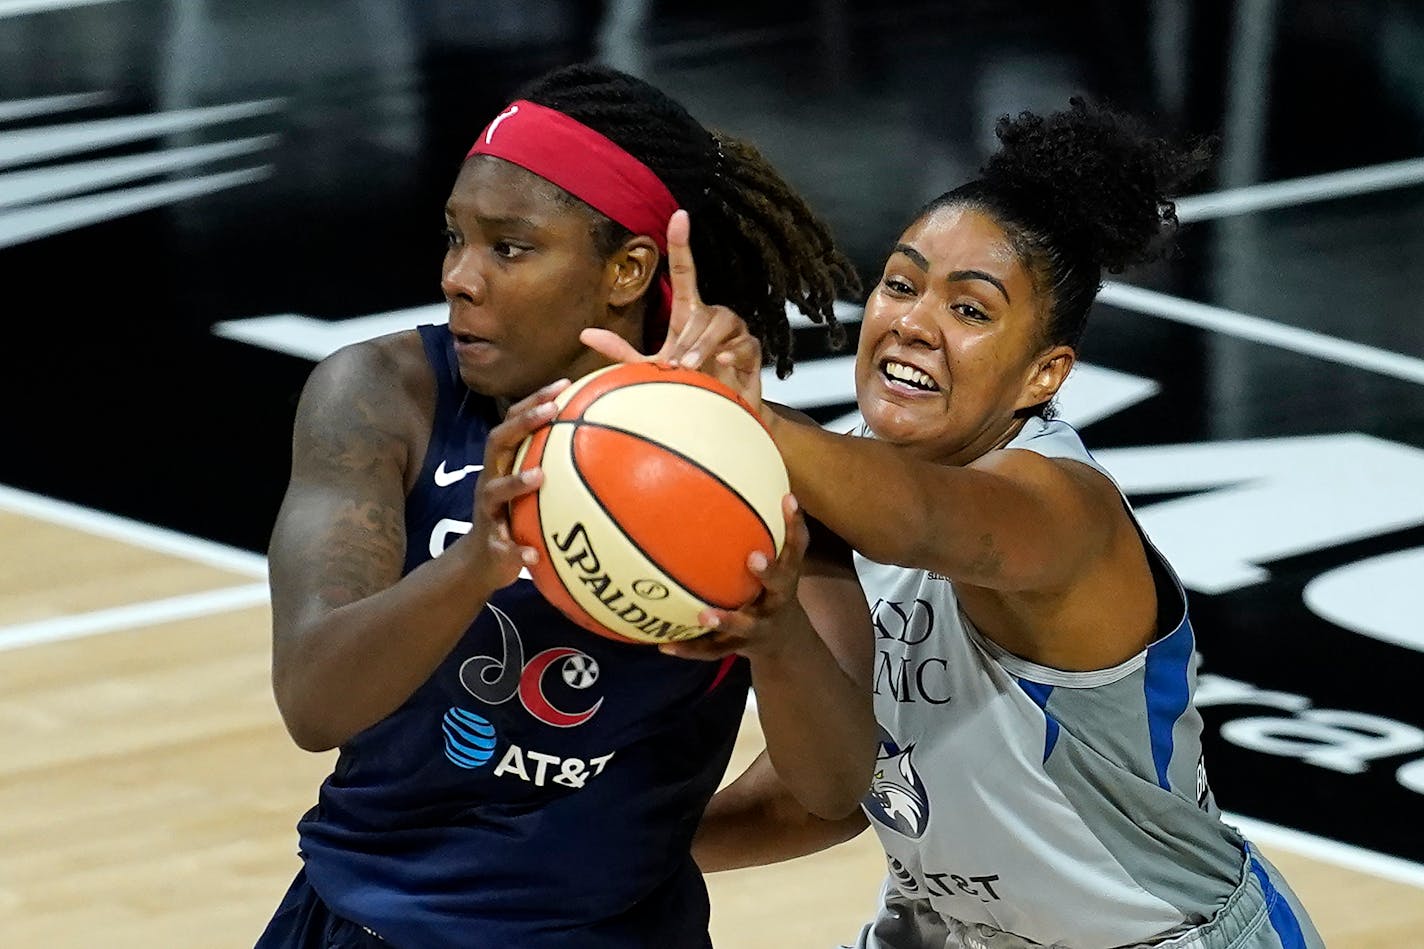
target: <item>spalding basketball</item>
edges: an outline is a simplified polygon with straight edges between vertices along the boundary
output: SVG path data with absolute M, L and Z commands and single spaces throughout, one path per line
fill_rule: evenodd
M 640 363 L 606 367 L 577 380 L 556 397 L 559 410 L 550 423 L 527 438 L 516 456 L 515 471 L 541 466 L 545 480 L 538 491 L 518 499 L 511 507 L 512 534 L 518 543 L 537 549 L 540 559 L 529 571 L 540 592 L 571 619 L 595 633 L 618 640 L 657 643 L 689 639 L 708 631 L 697 622 L 703 608 L 737 609 L 754 599 L 762 587 L 747 568 L 747 557 L 755 550 L 774 560 L 785 540 L 781 501 L 789 489 L 789 478 L 778 450 L 759 417 L 734 391 L 699 371 Z

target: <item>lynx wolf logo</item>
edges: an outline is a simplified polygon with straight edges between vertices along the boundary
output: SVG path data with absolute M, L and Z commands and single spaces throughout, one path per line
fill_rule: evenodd
M 919 838 L 925 832 L 929 818 L 929 804 L 926 789 L 912 763 L 913 743 L 902 750 L 888 733 L 881 727 L 876 766 L 870 790 L 862 805 L 872 818 L 906 837 Z

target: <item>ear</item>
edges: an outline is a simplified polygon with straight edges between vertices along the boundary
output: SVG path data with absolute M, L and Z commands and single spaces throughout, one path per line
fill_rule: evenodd
M 656 244 L 647 235 L 634 235 L 609 257 L 606 266 L 606 274 L 609 281 L 608 306 L 621 309 L 631 304 L 644 295 L 653 282 L 661 257 Z
M 1076 354 L 1073 348 L 1065 345 L 1057 345 L 1039 354 L 1030 367 L 1030 374 L 1015 410 L 1021 410 L 1040 405 L 1052 399 L 1068 376 L 1076 360 Z

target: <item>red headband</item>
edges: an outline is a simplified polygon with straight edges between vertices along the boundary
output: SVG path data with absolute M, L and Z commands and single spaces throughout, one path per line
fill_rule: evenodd
M 678 208 L 677 200 L 652 170 L 606 137 L 565 114 L 525 100 L 514 101 L 484 129 L 466 157 L 482 153 L 507 160 L 547 180 L 634 233 L 652 238 L 665 257 L 668 220 Z M 671 309 L 671 286 L 666 274 L 658 281 L 662 299 L 658 314 L 665 325 Z

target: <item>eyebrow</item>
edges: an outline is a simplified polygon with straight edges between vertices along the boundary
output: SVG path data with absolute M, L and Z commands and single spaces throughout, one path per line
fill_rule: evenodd
M 508 227 L 512 226 L 530 229 L 537 229 L 538 225 L 535 221 L 527 217 L 517 216 L 488 216 L 475 213 L 475 218 L 483 225 L 492 225 L 496 227 Z M 452 207 L 446 206 L 444 213 L 447 220 L 454 220 L 457 215 Z
M 897 243 L 893 249 L 893 253 L 899 253 L 909 258 L 921 269 L 928 272 L 930 268 L 928 260 L 918 250 L 911 246 L 903 243 Z
M 1002 281 L 990 274 L 979 270 L 969 269 L 950 271 L 946 276 L 947 282 L 958 282 L 970 280 L 981 280 L 989 283 L 997 288 L 1007 302 L 1011 302 L 1009 295 Z M 930 272 L 930 264 L 926 257 L 911 245 L 900 243 L 895 245 L 893 252 L 906 256 L 922 270 Z
M 969 269 L 952 271 L 945 276 L 950 283 L 971 280 L 981 280 L 989 283 L 996 287 L 1003 296 L 1006 302 L 1012 303 L 1008 293 L 1003 283 L 997 278 L 983 271 Z

